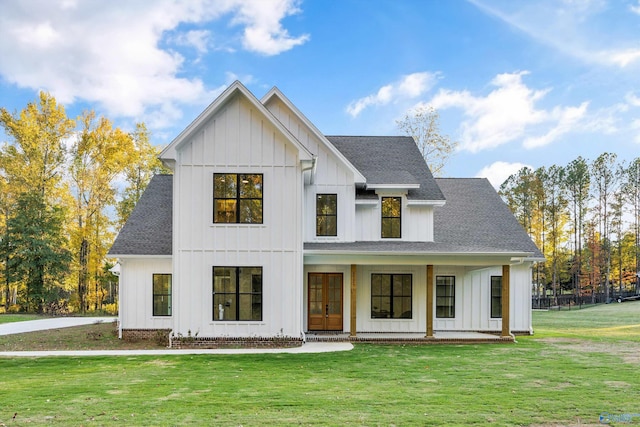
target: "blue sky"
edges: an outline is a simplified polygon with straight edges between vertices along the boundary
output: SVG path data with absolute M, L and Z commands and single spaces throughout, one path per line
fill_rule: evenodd
M 8 0 L 0 6 L 0 105 L 12 111 L 21 109 L 36 98 L 38 90 L 50 91 L 64 105 L 72 118 L 91 108 L 129 130 L 137 120 L 148 124 L 154 144 L 166 145 L 233 80 L 240 80 L 259 98 L 275 85 L 326 135 L 399 135 L 396 123 L 408 110 L 430 103 L 441 115 L 441 131 L 460 143 L 458 150 L 446 167 L 443 175 L 458 177 L 486 176 L 496 185 L 522 166 L 565 165 L 578 156 L 592 160 L 604 152 L 612 152 L 626 162 L 640 156 L 640 0 L 468 0 L 429 1 L 425 0 L 209 0 L 195 1 L 143 0 L 116 2 L 69 0 Z

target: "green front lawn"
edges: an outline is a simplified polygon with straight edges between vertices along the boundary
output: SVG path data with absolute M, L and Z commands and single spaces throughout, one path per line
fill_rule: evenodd
M 42 319 L 44 317 L 36 314 L 0 314 L 0 324 L 8 323 L 25 321 Z
M 217 425 L 225 426 L 284 425 L 361 425 L 370 426 L 443 425 L 527 425 L 546 426 L 569 425 L 598 425 L 601 412 L 616 415 L 640 413 L 640 330 L 640 302 L 607 305 L 583 310 L 534 313 L 536 337 L 519 337 L 516 344 L 415 346 L 359 344 L 353 351 L 326 354 L 236 355 L 203 355 L 191 356 L 0 359 L 3 385 L 0 389 L 0 423 L 11 425 Z M 610 425 L 640 425 L 640 415 L 630 423 Z

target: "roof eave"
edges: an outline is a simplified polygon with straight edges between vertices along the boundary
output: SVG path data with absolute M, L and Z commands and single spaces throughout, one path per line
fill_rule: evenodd
M 431 206 L 440 207 L 445 205 L 446 204 L 446 200 L 424 200 L 412 199 L 408 199 L 407 201 L 407 205 L 410 206 Z
M 114 254 L 108 253 L 107 256 L 108 258 L 127 259 L 150 259 L 154 258 L 159 259 L 171 259 L 173 255 L 161 254 Z

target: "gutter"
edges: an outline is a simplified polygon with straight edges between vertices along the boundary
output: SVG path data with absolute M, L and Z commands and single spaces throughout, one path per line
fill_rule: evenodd
M 303 173 L 307 171 L 310 171 L 308 185 L 313 185 L 314 184 L 317 167 L 317 155 L 312 155 L 312 159 L 310 160 L 301 160 L 302 170 Z

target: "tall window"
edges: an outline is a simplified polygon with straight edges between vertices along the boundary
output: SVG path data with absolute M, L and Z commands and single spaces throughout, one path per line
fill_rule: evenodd
M 371 274 L 371 318 L 412 318 L 412 274 Z
M 316 199 L 316 236 L 337 236 L 337 194 L 317 194 Z
M 381 238 L 401 238 L 401 197 L 382 197 L 381 202 L 382 209 L 381 210 L 382 214 L 381 223 Z
M 263 223 L 263 174 L 220 174 L 216 173 L 214 176 L 214 204 L 213 223 Z
M 502 276 L 491 276 L 491 318 L 502 318 Z
M 172 278 L 171 274 L 153 274 L 153 316 L 171 316 L 171 310 Z
M 455 318 L 455 276 L 436 276 L 436 318 Z
M 213 321 L 258 321 L 262 320 L 262 267 L 213 267 Z

